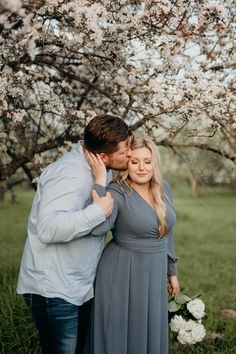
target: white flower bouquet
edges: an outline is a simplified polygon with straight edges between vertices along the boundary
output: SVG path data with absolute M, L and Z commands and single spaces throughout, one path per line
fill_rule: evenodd
M 175 333 L 178 341 L 183 344 L 195 344 L 202 341 L 205 336 L 206 332 L 203 324 L 202 323 L 202 319 L 205 314 L 205 305 L 201 299 L 197 298 L 198 296 L 192 298 L 180 293 L 170 300 L 168 304 L 169 318 L 169 324 L 171 331 Z

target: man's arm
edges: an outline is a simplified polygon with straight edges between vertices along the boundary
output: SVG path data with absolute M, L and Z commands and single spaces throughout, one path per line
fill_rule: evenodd
M 83 209 L 78 208 L 78 201 L 80 201 L 80 205 L 84 206 L 88 193 L 86 189 L 87 184 L 81 175 L 80 181 L 68 173 L 60 176 L 60 174 L 48 180 L 44 183 L 39 185 L 40 190 L 39 192 L 40 198 L 38 210 L 37 230 L 39 238 L 42 243 L 47 243 L 68 242 L 76 238 L 86 235 L 96 226 L 103 222 L 106 218 L 111 213 L 113 205 L 113 201 L 110 195 L 103 196 L 95 203 Z

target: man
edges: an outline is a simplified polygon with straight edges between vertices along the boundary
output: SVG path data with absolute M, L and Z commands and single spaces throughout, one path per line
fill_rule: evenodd
M 46 168 L 40 178 L 36 195 L 34 199 L 28 222 L 28 234 L 22 259 L 17 288 L 17 292 L 24 295 L 25 300 L 30 308 L 39 333 L 41 346 L 43 354 L 75 354 L 78 327 L 81 305 L 93 297 L 93 285 L 96 269 L 103 247 L 103 238 L 95 238 L 88 235 L 93 228 L 104 221 L 107 216 L 112 212 L 113 200 L 108 193 L 103 197 L 97 198 L 96 202 L 86 207 L 86 202 L 90 197 L 94 182 L 91 170 L 85 156 L 86 149 L 91 152 L 99 154 L 108 169 L 122 170 L 126 168 L 130 154 L 129 143 L 131 131 L 123 120 L 117 117 L 108 115 L 94 117 L 86 127 L 84 133 L 84 142 L 80 141 L 74 149 Z

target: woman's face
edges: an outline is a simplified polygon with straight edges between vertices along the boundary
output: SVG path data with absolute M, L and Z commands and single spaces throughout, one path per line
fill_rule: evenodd
M 129 159 L 128 166 L 128 170 L 129 176 L 132 182 L 136 184 L 142 185 L 149 184 L 149 183 L 153 176 L 152 151 L 148 148 L 144 147 L 140 148 L 138 148 L 131 151 L 131 155 Z

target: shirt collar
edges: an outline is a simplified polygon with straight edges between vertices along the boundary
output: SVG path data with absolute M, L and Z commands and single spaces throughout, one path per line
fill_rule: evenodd
M 91 171 L 91 168 L 86 158 L 84 153 L 83 146 L 84 141 L 82 140 L 81 140 L 77 143 L 76 147 L 76 151 L 80 156 L 82 160 Z

